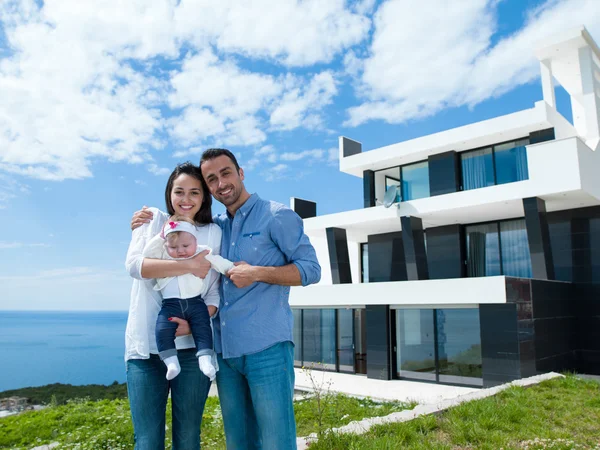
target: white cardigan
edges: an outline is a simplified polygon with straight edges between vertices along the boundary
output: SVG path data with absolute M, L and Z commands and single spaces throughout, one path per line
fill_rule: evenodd
M 142 266 L 144 258 L 143 250 L 147 243 L 155 236 L 160 233 L 169 216 L 156 208 L 150 208 L 153 218 L 150 223 L 146 223 L 133 231 L 126 259 L 126 267 L 133 280 L 125 340 L 125 360 L 134 359 L 147 359 L 152 354 L 158 354 L 155 335 L 155 328 L 156 320 L 162 304 L 162 297 L 159 291 L 154 290 L 155 279 L 144 279 L 141 275 Z M 220 298 L 219 293 L 219 284 L 220 274 L 211 268 L 204 280 L 205 290 L 203 297 L 207 306 L 219 307 Z M 213 249 L 214 254 L 220 254 L 221 230 L 215 223 L 198 228 L 198 242 L 206 245 Z M 175 342 L 178 349 L 194 348 L 193 336 L 189 335 L 176 338 Z

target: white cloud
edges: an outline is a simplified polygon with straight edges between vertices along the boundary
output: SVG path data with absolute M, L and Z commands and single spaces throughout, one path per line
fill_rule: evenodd
M 146 186 L 147 184 L 146 182 L 142 180 L 137 179 L 133 181 L 135 182 L 134 183 L 141 186 Z
M 149 55 L 137 37 L 129 36 L 124 31 L 129 26 L 119 26 L 119 14 L 100 14 L 92 8 L 72 7 L 66 2 L 48 1 L 42 10 L 32 9 L 28 3 L 12 2 L 5 3 L 1 13 L 5 32 L 14 55 L 0 61 L 0 170 L 48 180 L 60 180 L 66 178 L 83 178 L 91 176 L 91 158 L 101 157 L 113 161 L 141 162 L 145 157 L 147 145 L 160 125 L 158 113 L 145 104 L 144 96 L 150 91 L 160 88 L 160 81 L 132 70 L 124 60 L 125 55 Z M 127 16 L 123 16 L 122 25 L 126 25 Z
M 182 0 L 175 12 L 175 18 L 179 35 L 202 47 L 207 41 L 213 42 L 219 50 L 231 53 L 238 53 L 254 58 L 263 58 L 272 59 L 290 66 L 304 66 L 322 62 L 329 62 L 338 52 L 362 41 L 366 36 L 370 27 L 370 21 L 366 16 L 348 11 L 345 0 L 307 0 L 300 2 L 296 0 L 255 0 L 251 2 L 241 2 L 233 0 L 219 0 L 212 2 L 206 2 L 199 0 Z
M 13 199 L 17 198 L 20 196 L 27 195 L 31 192 L 29 186 L 19 182 L 13 177 L 0 173 L 0 210 L 7 208 Z
M 168 168 L 160 167 L 156 164 L 153 163 L 148 165 L 148 171 L 153 174 L 159 176 L 168 175 L 170 174 L 172 170 Z
M 31 248 L 50 247 L 50 245 L 49 244 L 41 243 L 36 243 L 18 242 L 14 241 L 12 242 L 0 241 L 0 249 L 12 249 Z
M 355 126 L 370 120 L 382 120 L 393 123 L 430 116 L 445 108 L 465 105 L 472 106 L 494 96 L 498 96 L 519 85 L 536 79 L 539 75 L 538 64 L 533 52 L 537 41 L 558 31 L 583 24 L 594 34 L 600 33 L 600 10 L 596 0 L 549 0 L 540 7 L 530 11 L 523 28 L 493 44 L 497 26 L 496 0 L 472 0 L 468 2 L 443 1 L 443 7 L 421 8 L 400 0 L 391 0 L 379 7 L 374 20 L 375 30 L 369 57 L 359 63 L 348 57 L 347 66 L 355 70 L 362 68 L 358 92 L 365 97 L 365 102 L 348 110 L 349 116 L 346 125 Z
M 241 68 L 233 61 L 217 57 L 213 51 L 206 49 L 200 53 L 187 58 L 182 65 L 181 72 L 174 74 L 171 80 L 172 92 L 168 97 L 171 108 L 185 108 L 182 115 L 171 119 L 168 126 L 171 136 L 183 146 L 248 146 L 260 144 L 268 138 L 265 131 L 268 113 L 272 129 L 291 130 L 300 127 L 315 129 L 323 122 L 318 113 L 324 106 L 331 103 L 333 97 L 337 92 L 335 80 L 332 73 L 328 71 L 304 77 L 290 75 L 276 76 L 249 72 Z
M 284 153 L 279 156 L 282 161 L 296 161 L 307 158 L 314 160 L 321 160 L 325 154 L 324 150 L 317 149 L 313 150 L 308 150 L 300 152 L 294 153 Z
M 174 140 L 177 156 L 187 154 L 208 143 L 236 146 L 251 146 L 265 142 L 270 127 L 289 130 L 302 125 L 312 129 L 321 126 L 320 110 L 335 94 L 335 85 L 331 73 L 292 75 L 280 66 L 298 66 L 331 61 L 335 55 L 365 38 L 370 26 L 370 19 L 350 10 L 343 0 L 326 2 L 286 0 L 248 4 L 234 1 L 150 0 L 80 2 L 76 0 L 48 0 L 44 2 L 7 0 L 0 4 L 0 23 L 6 35 L 8 46 L 0 55 L 0 171 L 48 180 L 79 179 L 92 176 L 92 165 L 95 160 L 153 164 L 152 152 L 170 144 L 165 135 Z M 256 73 L 254 61 L 247 65 L 252 69 L 242 69 L 236 55 L 264 59 L 277 65 L 280 75 Z M 148 170 L 163 173 L 164 169 L 150 166 Z M 7 193 L 0 193 L 0 202 L 6 202 Z M 181 65 L 179 59 L 185 51 L 188 55 Z
M 275 181 L 286 177 L 289 172 L 289 165 L 285 164 L 278 164 L 267 169 L 269 170 L 264 171 L 263 174 L 265 176 L 265 180 L 269 182 Z
M 331 103 L 333 98 L 337 93 L 336 82 L 332 73 L 333 72 L 325 71 L 314 76 L 306 87 L 299 86 L 285 93 L 281 101 L 271 114 L 270 119 L 271 125 L 276 129 L 285 130 L 289 130 L 297 128 L 301 126 L 311 129 L 318 128 L 321 124 L 321 120 L 314 112 L 319 110 Z

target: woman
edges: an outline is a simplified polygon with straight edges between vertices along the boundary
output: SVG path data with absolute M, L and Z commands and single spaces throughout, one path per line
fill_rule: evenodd
M 193 340 L 191 334 L 175 339 L 182 372 L 170 382 L 166 378 L 166 367 L 159 358 L 155 335 L 155 326 L 162 300 L 160 292 L 153 289 L 153 278 L 173 277 L 190 273 L 205 279 L 209 292 L 203 297 L 212 317 L 219 304 L 219 276 L 205 260 L 203 253 L 189 260 L 163 260 L 143 258 L 142 252 L 147 242 L 160 232 L 171 215 L 180 215 L 191 219 L 200 227 L 200 233 L 206 233 L 205 243 L 218 255 L 220 251 L 221 229 L 212 222 L 211 197 L 205 185 L 199 168 L 188 162 L 177 166 L 169 178 L 165 192 L 167 215 L 152 207 L 153 219 L 133 231 L 125 265 L 130 274 L 134 278 L 126 334 L 126 359 L 128 393 L 133 421 L 136 450 L 164 450 L 166 404 L 170 388 L 172 403 L 172 427 L 173 449 L 190 450 L 200 448 L 200 426 L 204 407 L 210 386 L 210 380 L 200 371 Z

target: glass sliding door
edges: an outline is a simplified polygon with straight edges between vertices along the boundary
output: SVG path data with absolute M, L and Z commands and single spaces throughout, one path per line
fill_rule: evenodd
M 519 181 L 528 179 L 528 169 L 526 147 L 529 143 L 529 139 L 520 140 L 494 146 L 494 154 L 496 173 L 496 184 L 501 184 Z
M 330 370 L 336 370 L 336 344 L 335 309 L 304 309 L 303 312 L 303 365 L 307 366 L 313 364 L 316 368 Z
M 411 200 L 430 197 L 428 161 L 412 164 L 401 167 L 401 179 L 402 201 L 406 201 Z
M 469 309 L 436 309 L 436 315 L 438 360 L 439 374 L 439 381 L 454 384 L 482 385 L 482 362 L 480 333 L 479 310 L 475 308 Z
M 500 251 L 498 223 L 485 224 L 465 227 L 467 254 L 467 277 L 475 277 L 501 275 L 502 271 L 500 259 Z
M 352 309 L 337 309 L 337 345 L 338 367 L 339 372 L 343 372 L 354 373 L 354 354 L 355 350 L 354 339 L 354 315 Z
M 368 243 L 362 243 L 361 246 L 361 283 L 367 283 L 369 282 L 368 251 Z
M 294 352 L 294 365 L 300 367 L 302 366 L 303 357 L 302 356 L 302 347 L 303 342 L 302 337 L 302 309 L 293 308 L 292 310 L 294 322 L 293 327 Z
M 495 185 L 494 166 L 492 148 L 483 149 L 465 152 L 461 154 L 463 190 L 475 189 Z
M 367 354 L 366 331 L 366 309 L 354 309 L 354 332 L 355 354 L 355 373 L 362 374 L 367 374 Z
M 531 261 L 527 233 L 524 219 L 515 220 L 500 222 L 500 236 L 503 274 L 507 276 L 527 278 L 531 278 L 532 274 Z
M 396 313 L 396 350 L 397 376 L 405 378 L 436 381 L 434 322 L 434 309 L 398 309 Z

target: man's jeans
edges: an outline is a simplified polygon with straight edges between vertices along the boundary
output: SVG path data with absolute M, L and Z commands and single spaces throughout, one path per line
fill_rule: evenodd
M 204 408 L 211 382 L 200 370 L 194 349 L 179 350 L 179 359 L 181 367 L 181 373 L 171 381 L 166 380 L 166 366 L 157 355 L 150 355 L 150 359 L 131 359 L 127 361 L 127 387 L 134 429 L 135 450 L 163 450 L 165 439 L 165 417 L 167 400 L 170 386 L 172 405 L 172 438 L 174 450 L 196 450 L 200 448 L 200 427 Z
M 176 317 L 184 319 L 188 321 L 197 350 L 196 356 L 209 355 L 214 355 L 213 347 L 212 330 L 210 323 L 210 318 L 207 307 L 202 298 L 199 296 L 189 299 L 168 298 L 163 300 L 161 309 L 158 315 L 155 331 L 159 356 L 163 360 L 169 357 L 178 355 L 175 345 L 175 334 L 178 324 L 167 320 L 171 317 Z
M 228 449 L 242 450 L 246 449 L 283 450 L 296 449 L 296 429 L 293 406 L 294 378 L 294 348 L 292 343 L 288 341 L 279 343 L 260 352 L 236 358 L 223 359 L 222 354 L 218 354 L 219 372 L 217 372 L 217 384 L 223 417 L 227 444 Z

